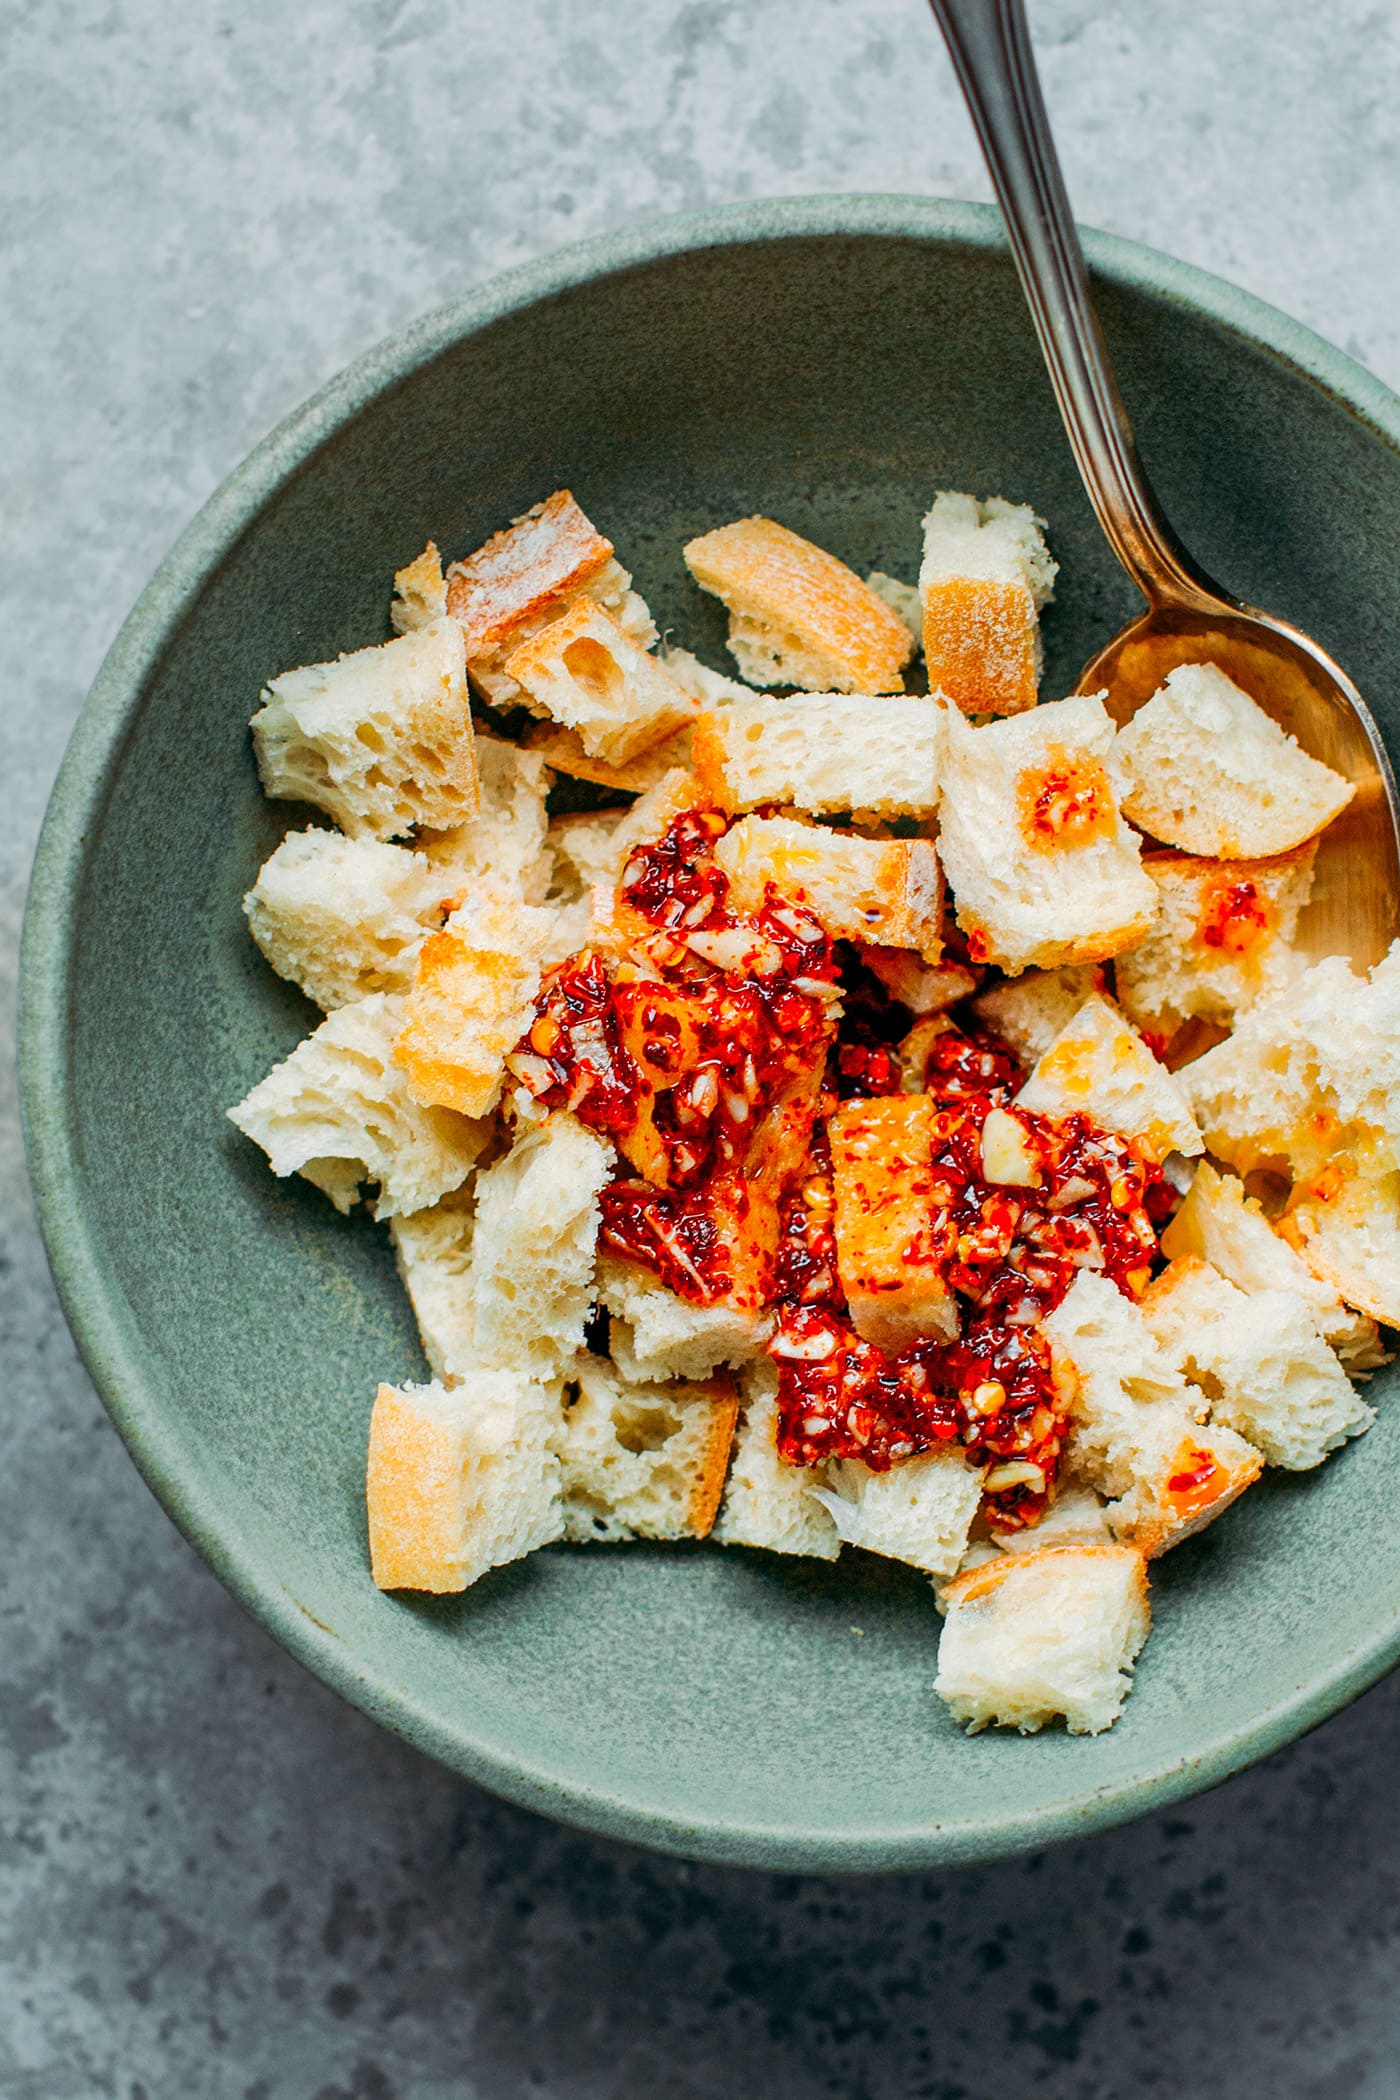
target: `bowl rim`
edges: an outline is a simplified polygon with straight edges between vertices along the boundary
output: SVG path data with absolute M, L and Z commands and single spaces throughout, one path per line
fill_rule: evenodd
M 1323 1721 L 1373 1684 L 1400 1659 L 1400 1606 L 1317 1677 L 1247 1723 L 1222 1730 L 1192 1756 L 1157 1758 L 1130 1781 L 1080 1787 L 1025 1813 L 926 1820 L 855 1834 L 709 1816 L 669 1814 L 474 1738 L 470 1719 L 450 1729 L 353 1654 L 295 1600 L 208 1488 L 181 1470 L 177 1439 L 152 1399 L 97 1237 L 80 1206 L 67 1023 L 74 934 L 69 906 L 109 791 L 111 771 L 150 677 L 221 555 L 235 544 L 270 497 L 364 404 L 497 319 L 581 285 L 683 253 L 740 244 L 829 236 L 903 237 L 1005 252 L 1001 218 L 993 206 L 924 196 L 839 194 L 749 201 L 627 225 L 498 275 L 379 342 L 279 423 L 230 474 L 179 536 L 114 639 L 78 716 L 48 804 L 31 873 L 20 955 L 19 1065 L 22 1121 L 41 1230 L 61 1303 L 85 1364 L 140 1473 L 187 1540 L 249 1613 L 304 1666 L 352 1704 L 436 1760 L 519 1805 L 578 1828 L 690 1858 L 771 1870 L 830 1872 L 911 1870 L 989 1860 L 1111 1827 L 1217 1784 Z M 1085 229 L 1086 254 L 1097 278 L 1202 313 L 1303 377 L 1400 451 L 1400 397 L 1341 351 L 1248 291 L 1144 245 Z

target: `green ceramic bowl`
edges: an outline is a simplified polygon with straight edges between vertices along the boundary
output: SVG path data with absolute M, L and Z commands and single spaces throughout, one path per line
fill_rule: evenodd
M 921 511 L 939 484 L 1009 493 L 1047 516 L 1063 574 L 1045 629 L 1050 696 L 1134 607 L 1082 496 L 994 214 L 928 200 L 850 197 L 743 207 L 612 236 L 497 281 L 371 353 L 268 438 L 193 523 L 140 601 L 98 676 L 57 783 L 36 864 L 25 937 L 23 1073 L 32 1164 L 53 1271 L 85 1359 L 140 1469 L 188 1538 L 266 1627 L 325 1682 L 433 1756 L 534 1810 L 680 1853 L 783 1868 L 872 1869 L 984 1858 L 1096 1828 L 1195 1792 L 1284 1743 L 1372 1683 L 1400 1654 L 1399 1418 L 1392 1373 L 1376 1378 L 1377 1429 L 1313 1477 L 1275 1477 L 1155 1572 L 1155 1630 L 1122 1722 L 1099 1740 L 960 1735 L 932 1694 L 937 1624 L 926 1582 L 862 1555 L 830 1567 L 702 1548 L 550 1549 L 449 1601 L 389 1599 L 369 1583 L 360 1482 L 375 1381 L 421 1376 L 423 1365 L 383 1232 L 342 1219 L 306 1184 L 280 1185 L 222 1115 L 308 1029 L 312 1010 L 267 970 L 246 935 L 238 902 L 258 863 L 299 812 L 261 799 L 246 724 L 265 678 L 386 635 L 389 575 L 429 537 L 462 551 L 553 487 L 567 483 L 615 541 L 661 620 L 720 664 L 721 618 L 683 572 L 681 542 L 736 513 L 766 511 L 860 565 L 915 575 Z M 1239 291 L 1138 247 L 1091 238 L 1100 307 L 1147 460 L 1170 514 L 1210 572 L 1316 635 L 1353 673 L 1394 743 L 1400 723 L 1400 402 L 1339 353 Z

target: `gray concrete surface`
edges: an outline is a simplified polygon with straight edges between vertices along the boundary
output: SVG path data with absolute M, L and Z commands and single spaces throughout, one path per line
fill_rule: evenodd
M 841 1884 L 689 1868 L 556 1830 L 442 1774 L 335 1702 L 240 1615 L 139 1485 L 77 1362 L 52 1294 L 26 1196 L 7 1058 L 0 1133 L 0 1311 L 6 1403 L 0 1474 L 0 2100 L 601 2100 L 838 2094 L 889 2100 L 1230 2093 L 1234 2100 L 1387 2100 L 1400 2090 L 1400 1682 L 1388 1683 L 1309 1740 L 1186 1810 L 1044 1857 L 936 1879 Z M 85 687 L 131 599 L 190 512 L 273 421 L 373 339 L 496 269 L 637 216 L 757 193 L 870 188 L 986 195 L 971 138 L 921 0 L 455 0 L 239 0 L 2 0 L 0 240 L 3 958 L 8 978 L 42 802 Z M 1393 0 L 1035 1 L 1045 74 L 1081 216 L 1238 278 L 1400 383 L 1400 281 L 1395 268 L 1400 17 Z

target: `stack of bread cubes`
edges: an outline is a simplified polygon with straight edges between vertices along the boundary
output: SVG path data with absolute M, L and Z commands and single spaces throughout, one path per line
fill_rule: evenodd
M 692 578 L 727 608 L 736 679 L 661 640 L 611 543 L 561 490 L 444 570 L 433 544 L 395 578 L 391 640 L 272 679 L 251 725 L 265 793 L 321 813 L 281 842 L 244 900 L 251 933 L 269 961 L 325 1018 L 230 1114 L 280 1175 L 300 1174 L 344 1213 L 363 1198 L 388 1226 L 432 1377 L 379 1389 L 369 1422 L 368 1515 L 373 1578 L 382 1588 L 454 1592 L 547 1542 L 699 1539 L 834 1560 L 846 1545 L 895 1557 L 930 1576 L 943 1618 L 935 1688 L 960 1722 L 1098 1732 L 1120 1713 L 1149 1624 L 1147 1562 L 1215 1517 L 1269 1466 L 1310 1469 L 1373 1419 L 1353 1380 L 1386 1360 L 1378 1324 L 1400 1322 L 1400 950 L 1362 979 L 1339 957 L 1307 967 L 1295 944 L 1319 835 L 1353 794 L 1212 664 L 1184 664 L 1122 729 L 1095 693 L 1040 701 L 1040 618 L 1057 570 L 1029 507 L 945 491 L 931 505 L 917 585 L 854 570 L 781 524 L 756 516 L 706 530 L 683 549 Z M 983 1131 L 984 1174 L 1013 1188 L 1031 1174 L 1018 1113 L 1085 1115 L 1165 1168 L 1184 1198 L 1161 1238 L 1165 1266 L 1136 1301 L 1088 1266 L 1043 1326 L 1070 1427 L 1065 1471 L 1039 1525 L 998 1534 L 986 1520 L 985 1469 L 947 1445 L 876 1472 L 855 1461 L 801 1469 L 779 1458 L 771 1312 L 738 1302 L 690 1303 L 636 1263 L 599 1250 L 599 1196 L 619 1165 L 612 1142 L 520 1084 L 520 1055 L 546 972 L 586 946 L 620 939 L 616 892 L 627 859 L 689 806 L 717 807 L 731 821 L 715 849 L 737 911 L 757 912 L 772 885 L 858 952 L 925 1029 L 961 1004 L 1012 1047 L 1030 1077 Z M 862 1289 L 863 1248 L 841 1242 L 837 1251 L 854 1325 L 889 1347 L 958 1329 L 950 1293 L 891 1298 L 888 1273 Z M 882 1176 L 896 1214 L 919 1104 L 895 1099 L 831 1124 L 838 1173 Z M 549 790 L 559 774 L 613 791 L 612 807 L 551 816 Z M 1169 1492 L 1186 1454 L 1207 1461 L 1208 1493 Z M 904 690 L 920 653 L 928 692 Z

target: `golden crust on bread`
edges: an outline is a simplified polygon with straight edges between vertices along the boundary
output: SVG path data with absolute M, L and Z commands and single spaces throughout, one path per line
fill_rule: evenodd
M 931 691 L 940 692 L 964 713 L 1013 714 L 1035 706 L 1038 695 L 1038 618 L 1033 596 L 1024 582 L 950 577 L 927 586 L 923 594 L 923 644 Z
M 598 576 L 613 556 L 613 544 L 597 531 L 568 490 L 559 490 L 492 536 L 472 554 L 452 564 L 447 572 L 447 609 L 465 632 L 468 662 L 497 654 L 531 622 L 577 593 Z
M 404 1001 L 404 1023 L 393 1052 L 419 1102 L 457 1108 L 460 1114 L 486 1116 L 498 1101 L 506 1059 L 527 1025 L 541 979 L 541 964 L 553 915 L 504 896 L 488 897 L 455 914 L 439 933 L 429 935 L 420 951 L 414 982 Z

